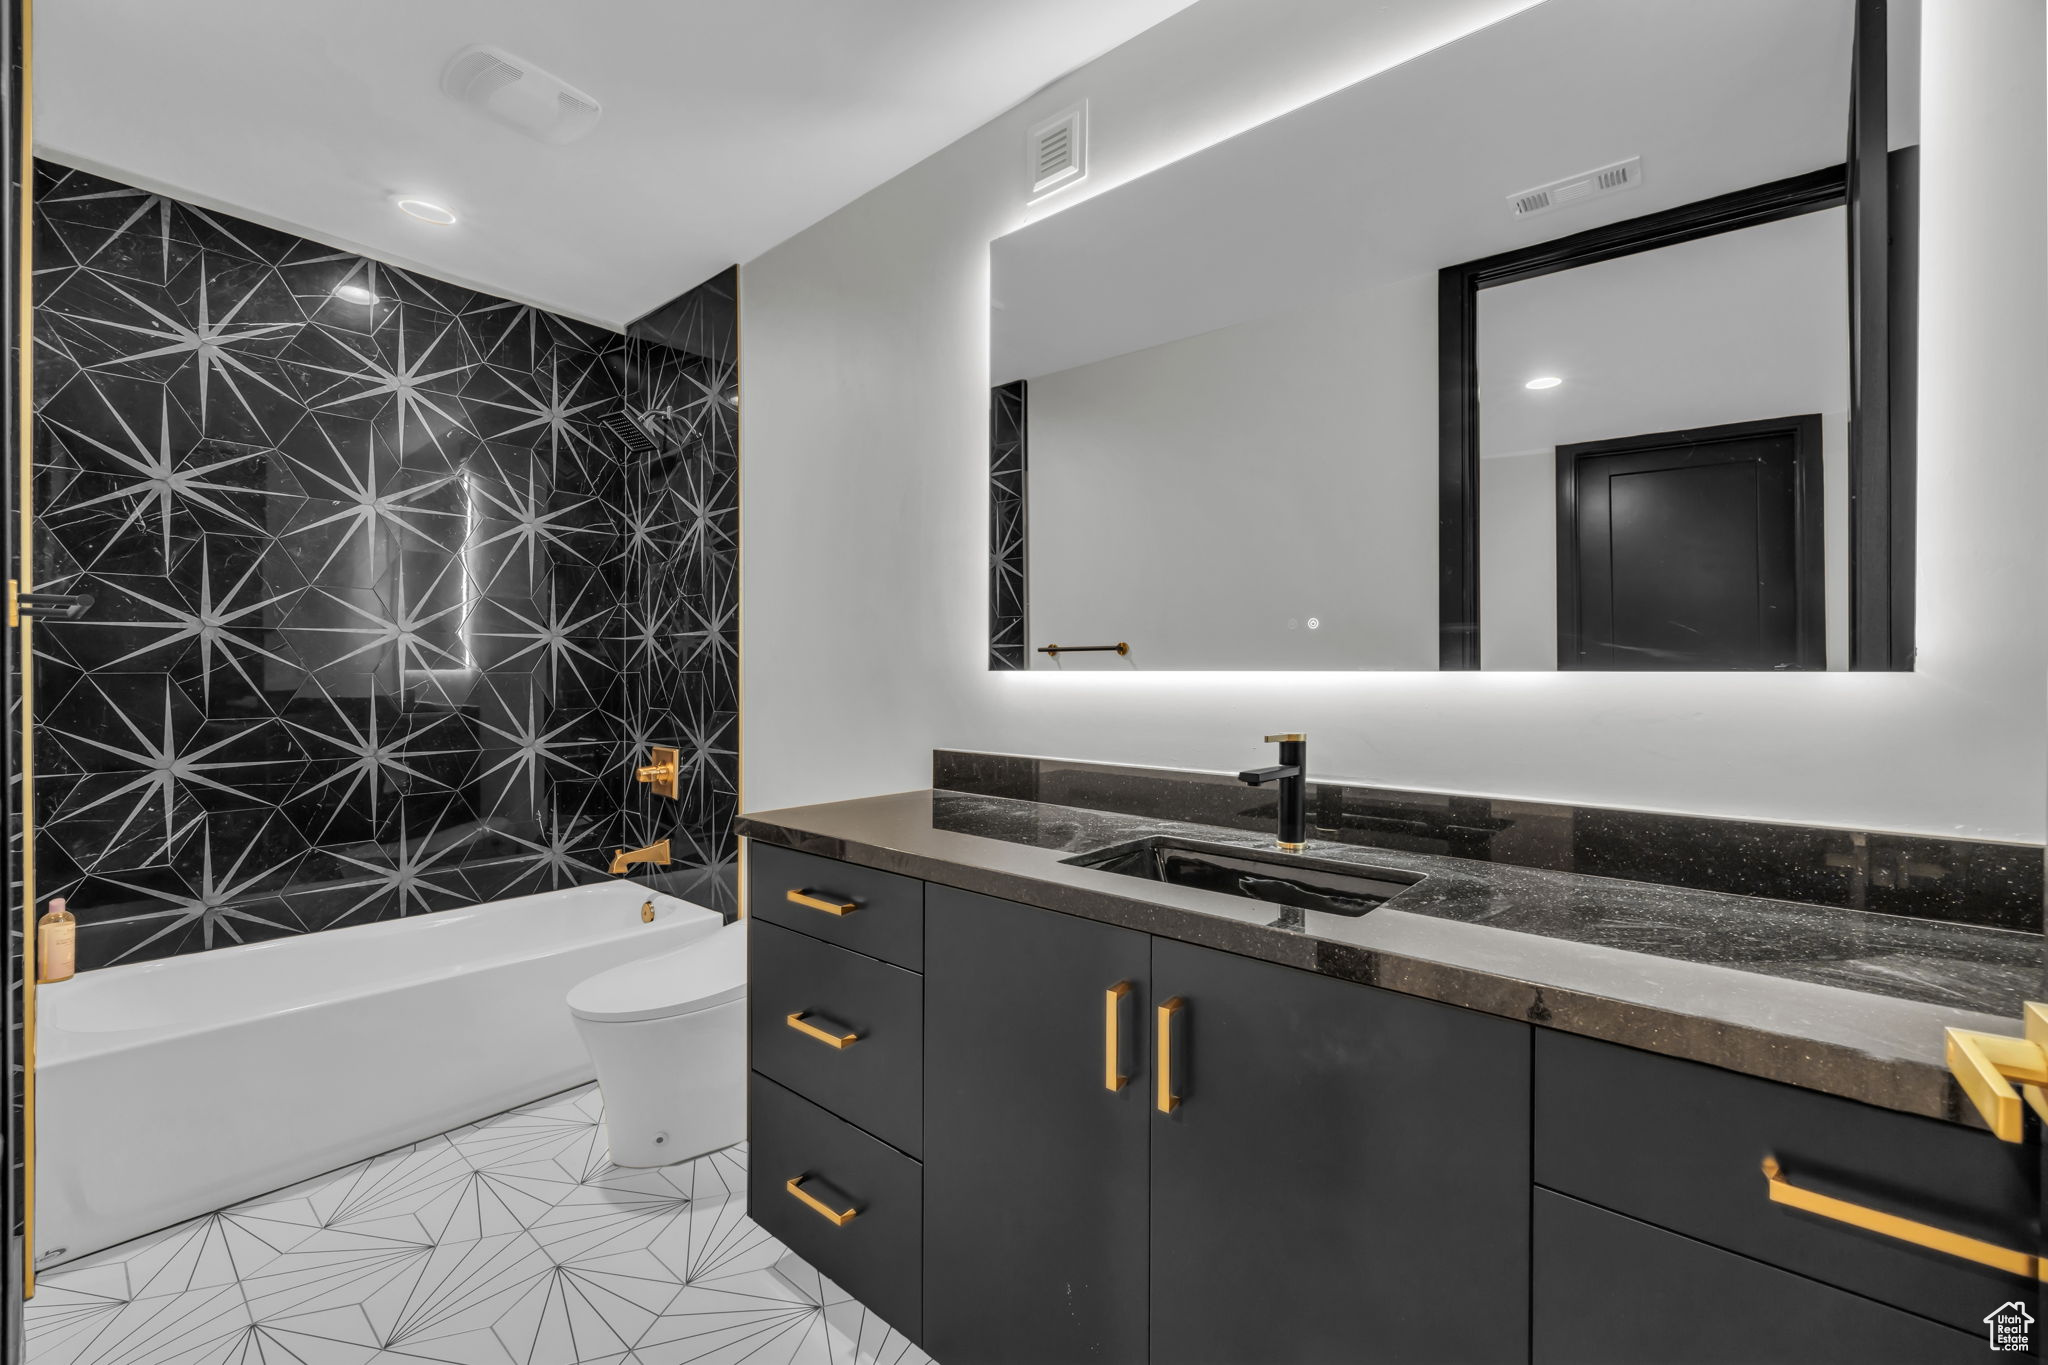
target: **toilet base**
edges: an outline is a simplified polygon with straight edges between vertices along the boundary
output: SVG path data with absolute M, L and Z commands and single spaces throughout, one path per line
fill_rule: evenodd
M 624 1023 L 576 1021 L 594 1063 L 605 1110 L 605 1125 L 612 1163 L 629 1169 L 668 1166 L 733 1145 L 746 1136 L 745 1002 L 741 999 L 675 1018 Z

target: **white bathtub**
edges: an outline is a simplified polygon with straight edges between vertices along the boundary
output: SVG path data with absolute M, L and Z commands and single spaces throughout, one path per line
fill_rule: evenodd
M 571 986 L 610 966 L 680 947 L 721 927 L 719 914 L 629 883 L 612 882 L 385 922 L 89 972 L 39 990 L 37 1219 L 38 1265 L 57 1264 L 590 1080 L 594 1074 L 563 1000 Z M 651 898 L 657 917 L 643 924 L 640 906 Z

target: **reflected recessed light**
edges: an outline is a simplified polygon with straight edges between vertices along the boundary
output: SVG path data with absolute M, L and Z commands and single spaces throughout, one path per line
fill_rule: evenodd
M 457 216 L 452 210 L 430 201 L 413 197 L 399 197 L 395 199 L 396 206 L 404 213 L 421 221 L 437 225 L 453 225 L 457 220 Z
M 1531 379 L 1525 383 L 1525 388 L 1532 390 L 1546 390 L 1560 386 L 1563 381 L 1560 377 L 1545 376 Z
M 367 306 L 376 304 L 379 300 L 372 290 L 363 285 L 351 282 L 336 285 L 331 292 L 334 297 L 348 303 Z

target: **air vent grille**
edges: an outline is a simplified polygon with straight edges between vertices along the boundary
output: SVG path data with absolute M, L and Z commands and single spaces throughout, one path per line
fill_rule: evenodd
M 1085 101 L 1033 127 L 1027 136 L 1028 173 L 1031 197 L 1035 197 L 1078 181 L 1086 175 L 1086 105 Z
M 1512 216 L 1520 218 L 1546 212 L 1583 200 L 1636 187 L 1640 183 L 1642 174 L 1640 156 L 1507 196 Z
M 602 419 L 602 424 L 622 441 L 628 453 L 643 454 L 657 449 L 658 444 L 641 425 L 624 413 L 614 413 Z
M 542 142 L 560 145 L 585 136 L 599 121 L 602 110 L 598 100 L 523 58 L 492 46 L 478 45 L 457 53 L 444 68 L 441 85 L 446 94 L 496 120 Z

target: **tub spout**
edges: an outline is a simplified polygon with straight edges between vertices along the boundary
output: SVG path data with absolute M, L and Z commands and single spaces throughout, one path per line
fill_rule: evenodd
M 609 872 L 613 875 L 624 875 L 633 864 L 648 863 L 667 867 L 671 862 L 669 841 L 664 839 L 646 847 L 633 850 L 618 849 L 609 864 Z

